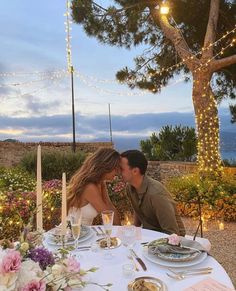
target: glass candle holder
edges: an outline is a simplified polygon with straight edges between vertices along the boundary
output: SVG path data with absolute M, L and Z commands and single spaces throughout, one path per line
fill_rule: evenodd
M 122 272 L 125 277 L 132 277 L 134 274 L 134 265 L 131 263 L 125 263 L 127 264 L 123 264 L 122 267 Z

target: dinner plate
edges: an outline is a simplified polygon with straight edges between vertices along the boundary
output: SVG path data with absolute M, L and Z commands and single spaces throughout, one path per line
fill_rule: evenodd
M 170 253 L 157 253 L 154 255 L 152 256 L 156 256 L 161 259 L 166 261 L 177 262 L 185 262 L 194 260 L 196 258 L 201 255 L 201 252 L 196 252 L 194 253 L 188 254 Z
M 148 276 L 142 276 L 144 277 L 139 277 L 134 279 L 133 281 L 128 284 L 128 291 L 135 291 L 142 290 L 140 289 L 144 281 L 145 283 L 143 284 L 151 284 L 155 291 L 167 291 L 167 287 L 164 282 L 157 278 Z
M 195 265 L 200 263 L 204 261 L 207 257 L 207 253 L 205 252 L 203 252 L 198 256 L 192 260 L 190 261 L 180 261 L 182 262 L 170 261 L 164 260 L 154 255 L 148 253 L 148 249 L 147 247 L 143 247 L 143 254 L 145 258 L 154 263 L 160 265 L 168 267 L 172 267 L 176 268 L 181 267 L 187 267 Z
M 83 242 L 91 238 L 94 234 L 90 228 L 91 227 L 86 226 L 83 226 L 83 228 L 86 228 L 86 234 L 81 236 L 80 237 L 78 240 L 78 244 Z M 45 238 L 45 242 L 49 244 L 49 245 L 56 246 L 62 246 L 62 242 L 60 241 L 55 241 L 55 240 L 50 233 L 46 233 Z M 74 245 L 74 240 L 68 240 L 65 244 L 66 246 L 70 245 Z
M 52 238 L 53 239 L 55 240 L 55 238 L 60 238 L 61 232 L 61 231 L 60 227 L 56 227 L 52 229 L 47 232 Z M 85 225 L 81 225 L 81 230 L 79 239 L 80 239 L 84 237 L 89 234 L 90 230 L 90 227 Z M 73 237 L 72 236 L 68 238 L 68 241 L 74 241 Z

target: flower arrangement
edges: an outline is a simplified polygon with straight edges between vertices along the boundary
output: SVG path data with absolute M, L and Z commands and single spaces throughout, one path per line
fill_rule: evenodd
M 0 243 L 0 290 L 3 291 L 55 291 L 64 290 L 69 291 L 73 288 L 83 287 L 89 284 L 94 284 L 101 287 L 104 290 L 109 290 L 110 284 L 102 285 L 84 280 L 84 276 L 89 272 L 95 272 L 98 268 L 91 268 L 88 270 L 83 270 L 75 257 L 69 254 L 67 250 L 62 250 L 56 255 L 39 245 L 41 236 L 38 232 L 30 232 L 26 226 L 20 238 L 20 242 L 14 244 L 7 240 L 2 240 Z

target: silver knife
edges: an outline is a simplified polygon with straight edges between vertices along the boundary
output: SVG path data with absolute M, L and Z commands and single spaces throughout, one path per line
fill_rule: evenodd
M 135 258 L 139 264 L 140 264 L 144 271 L 148 270 L 147 269 L 146 265 L 145 264 L 141 258 L 137 256 L 137 255 L 133 249 L 130 249 L 130 250 L 132 254 Z

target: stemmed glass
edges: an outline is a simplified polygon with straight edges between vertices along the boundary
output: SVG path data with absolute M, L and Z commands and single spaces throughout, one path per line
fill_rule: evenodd
M 102 219 L 106 236 L 107 245 L 109 252 L 106 252 L 104 256 L 105 259 L 110 259 L 114 256 L 110 253 L 111 243 L 111 238 L 112 228 L 114 216 L 114 211 L 110 210 L 104 210 L 106 211 L 102 211 Z
M 136 237 L 136 227 L 133 225 L 122 226 L 122 241 L 123 245 L 129 249 L 131 249 L 135 243 Z
M 76 251 L 78 247 L 78 240 L 80 235 L 81 229 L 81 224 L 82 214 L 80 209 L 73 207 L 69 212 L 69 218 L 71 226 L 71 230 L 74 241 L 75 244 L 74 245 Z

